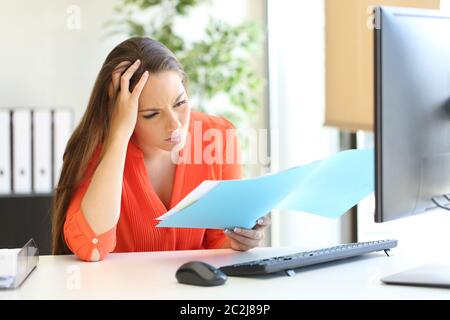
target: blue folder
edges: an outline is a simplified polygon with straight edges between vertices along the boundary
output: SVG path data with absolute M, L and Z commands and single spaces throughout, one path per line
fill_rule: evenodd
M 294 167 L 280 172 L 243 180 L 227 180 L 217 181 L 215 186 L 195 201 L 180 210 L 174 210 L 159 218 L 161 222 L 156 227 L 202 228 L 221 229 L 237 227 L 248 228 L 254 227 L 257 219 L 267 214 L 273 209 L 301 211 L 331 218 L 336 218 L 342 215 L 367 196 L 374 191 L 374 150 L 349 150 L 334 154 L 327 159 L 315 161 L 306 165 Z

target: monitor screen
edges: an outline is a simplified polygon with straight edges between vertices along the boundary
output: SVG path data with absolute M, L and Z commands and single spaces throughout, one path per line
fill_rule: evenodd
M 376 203 L 375 222 L 383 222 L 407 216 L 426 212 L 439 206 L 450 207 L 450 124 L 450 18 L 439 11 L 419 9 L 387 7 L 378 7 L 376 13 L 375 48 L 375 192 Z

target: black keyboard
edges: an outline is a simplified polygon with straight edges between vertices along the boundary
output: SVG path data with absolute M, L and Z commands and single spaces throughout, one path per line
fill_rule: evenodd
M 318 250 L 299 252 L 298 253 L 262 259 L 231 265 L 220 267 L 220 270 L 229 276 L 241 276 L 267 274 L 284 271 L 289 275 L 295 275 L 294 269 L 306 266 L 328 262 L 344 259 L 372 252 L 383 251 L 388 255 L 389 249 L 397 246 L 397 240 L 380 240 L 376 241 L 359 242 L 340 245 L 332 247 L 324 248 Z

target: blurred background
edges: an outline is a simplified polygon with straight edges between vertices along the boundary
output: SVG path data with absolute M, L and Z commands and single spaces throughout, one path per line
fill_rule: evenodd
M 0 0 L 0 184 L 0 247 L 20 247 L 31 237 L 35 237 L 42 254 L 50 254 L 50 204 L 53 190 L 58 178 L 65 143 L 84 112 L 97 74 L 108 53 L 119 43 L 133 35 L 148 36 L 162 42 L 172 50 L 184 65 L 190 79 L 190 94 L 194 109 L 229 118 L 243 134 L 240 135 L 245 156 L 245 176 L 251 177 L 308 163 L 345 149 L 373 147 L 373 6 L 378 4 L 450 9 L 449 0 L 344 0 L 90 0 L 20 0 L 12 1 Z M 346 242 L 395 237 L 401 233 L 403 237 L 430 236 L 420 227 L 422 216 L 409 218 L 407 227 L 403 221 L 401 229 L 395 222 L 377 225 L 373 221 L 374 202 L 371 196 L 339 219 L 332 220 L 305 213 L 272 211 L 272 225 L 266 239 L 266 246 L 323 246 Z M 443 228 L 437 220 L 435 228 Z M 12 139 L 15 134 L 24 137 Z

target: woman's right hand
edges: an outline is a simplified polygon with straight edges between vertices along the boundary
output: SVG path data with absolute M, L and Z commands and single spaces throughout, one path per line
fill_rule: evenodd
M 129 90 L 129 83 L 131 78 L 140 65 L 140 60 L 138 59 L 132 65 L 129 61 L 125 61 L 119 64 L 114 70 L 112 74 L 112 81 L 109 86 L 108 91 L 109 97 L 114 109 L 111 121 L 110 134 L 114 136 L 119 135 L 128 139 L 130 138 L 134 130 L 136 124 L 138 112 L 138 103 L 140 95 L 148 79 L 149 75 L 148 71 L 145 71 L 131 93 Z M 128 69 L 122 74 L 123 70 L 128 67 Z

